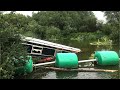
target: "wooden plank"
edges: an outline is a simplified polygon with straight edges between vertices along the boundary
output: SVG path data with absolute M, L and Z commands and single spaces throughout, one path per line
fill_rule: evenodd
M 40 68 L 51 70 L 58 71 L 72 71 L 85 72 L 117 72 L 119 70 L 113 70 L 101 69 L 89 68 L 85 68 L 71 69 L 60 68 L 52 67 L 45 67 L 41 66 Z

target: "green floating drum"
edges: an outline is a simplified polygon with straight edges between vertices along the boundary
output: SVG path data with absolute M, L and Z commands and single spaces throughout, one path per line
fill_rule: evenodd
M 98 65 L 118 65 L 119 63 L 119 58 L 118 54 L 114 51 L 96 51 L 94 57 L 96 60 L 97 58 Z
M 56 61 L 55 65 L 60 68 L 77 68 L 78 66 L 78 58 L 76 54 L 74 53 L 57 53 L 56 56 Z
M 24 68 L 26 72 L 27 73 L 31 73 L 33 70 L 33 63 L 32 58 L 33 57 L 29 56 L 29 60 L 27 60 L 26 65 L 25 64 Z
M 28 58 L 28 60 L 26 60 L 25 65 L 20 67 L 15 70 L 15 74 L 20 74 L 31 73 L 33 70 L 33 64 L 32 57 L 31 56 L 27 56 Z

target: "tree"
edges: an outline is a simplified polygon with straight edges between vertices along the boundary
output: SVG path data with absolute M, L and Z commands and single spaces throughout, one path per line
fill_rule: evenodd
M 60 33 L 60 29 L 53 26 L 49 27 L 46 29 L 46 39 L 56 39 L 58 36 L 58 39 L 60 35 L 61 37 Z
M 0 28 L 1 26 L 0 31 L 0 52 L 1 56 L 0 61 L 0 79 L 10 79 L 14 78 L 14 73 L 16 72 L 14 72 L 16 68 L 14 65 L 14 58 L 19 58 L 21 56 L 26 57 L 27 54 L 24 47 L 21 44 L 21 38 L 20 34 L 19 30 L 20 32 L 20 27 L 17 25 L 16 24 L 19 23 L 19 22 L 14 23 L 15 20 L 16 22 L 17 18 L 16 19 L 17 15 L 9 14 L 4 14 L 6 15 L 0 14 Z M 24 60 L 26 60 L 25 57 Z M 19 18 L 19 15 L 18 16 Z M 13 20 L 13 23 L 12 21 Z
M 96 17 L 94 15 L 91 11 L 40 11 L 42 12 L 34 13 L 33 14 L 33 18 L 39 25 L 43 26 L 47 27 L 45 26 L 49 27 L 53 26 L 60 29 L 60 32 L 62 36 L 68 36 L 72 33 L 85 32 L 95 32 L 97 30 L 96 26 L 97 20 L 96 22 Z
M 112 38 L 115 42 L 119 42 L 120 26 L 120 11 L 104 11 L 105 15 L 106 17 L 107 15 L 107 22 L 111 28 L 111 35 L 110 33 L 111 40 Z

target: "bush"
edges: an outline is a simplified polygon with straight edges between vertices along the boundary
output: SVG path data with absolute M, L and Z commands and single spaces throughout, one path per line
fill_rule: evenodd
M 92 40 L 96 40 L 101 37 L 103 36 L 99 36 L 102 34 L 99 35 L 99 33 L 89 33 L 85 32 L 87 33 L 74 33 L 70 35 L 71 39 L 71 40 L 75 40 L 82 41 L 87 40 L 91 41 Z
M 14 58 L 19 58 L 17 57 L 23 56 L 25 57 L 27 55 L 24 48 L 21 44 L 21 40 L 19 39 L 21 39 L 20 35 L 16 32 L 17 30 L 17 28 L 14 28 L 11 26 L 7 27 L 5 29 L 1 29 L 0 32 L 0 56 L 1 54 L 0 63 L 0 79 L 13 79 L 14 77 L 15 72 L 14 71 L 16 67 L 14 65 Z M 25 58 L 24 60 L 26 60 Z

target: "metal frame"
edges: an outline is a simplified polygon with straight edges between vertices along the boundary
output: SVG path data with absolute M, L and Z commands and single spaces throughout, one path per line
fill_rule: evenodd
M 42 46 L 32 45 L 31 54 L 37 54 L 33 52 L 33 50 L 37 50 L 40 51 L 40 55 L 42 55 L 42 52 L 43 48 Z M 34 47 L 38 47 L 42 48 L 42 49 L 42 50 L 34 49 Z
M 80 49 L 72 47 L 59 44 L 47 41 L 34 38 L 30 37 L 25 37 L 21 40 L 25 41 L 36 44 L 39 44 L 47 46 L 54 48 L 62 49 L 65 50 L 78 53 L 78 52 L 82 51 Z
M 47 56 L 51 56 L 53 55 L 46 55 L 42 53 L 43 49 L 43 48 L 54 49 L 55 51 L 53 56 L 55 56 L 56 54 L 56 52 L 61 51 L 61 52 L 64 51 L 69 52 L 71 51 L 67 51 L 62 49 L 49 47 L 42 46 L 38 45 L 34 45 L 34 42 L 33 44 L 23 43 L 21 44 L 26 45 L 30 46 L 28 45 L 32 46 L 31 53 L 28 54 L 39 55 Z M 42 48 L 41 54 L 34 53 L 32 52 L 33 48 L 34 47 L 38 47 Z

